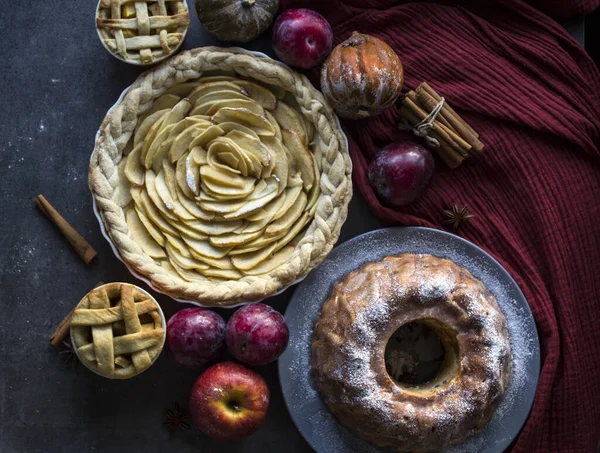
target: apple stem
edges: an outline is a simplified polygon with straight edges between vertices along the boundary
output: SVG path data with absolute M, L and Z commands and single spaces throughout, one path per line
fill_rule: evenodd
M 242 0 L 242 4 L 243 6 L 250 7 L 254 5 L 255 4 L 255 0 Z

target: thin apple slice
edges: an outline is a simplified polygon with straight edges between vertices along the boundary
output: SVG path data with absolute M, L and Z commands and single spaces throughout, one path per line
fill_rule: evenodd
M 252 129 L 248 127 L 238 123 L 234 122 L 223 122 L 219 123 L 219 127 L 224 131 L 224 135 L 226 135 L 230 132 L 234 130 L 245 133 L 245 134 L 249 135 L 258 140 L 260 140 L 260 138 L 256 132 Z
M 238 280 L 243 278 L 243 274 L 238 271 L 234 269 L 225 270 L 212 268 L 207 269 L 200 272 L 205 276 L 214 277 L 225 280 Z
M 205 270 L 210 267 L 206 264 L 201 262 L 192 257 L 187 257 L 182 255 L 178 250 L 178 249 L 172 246 L 171 243 L 167 243 L 166 248 L 168 254 L 169 260 L 173 265 L 173 261 L 174 262 L 183 269 L 190 270 Z
M 126 214 L 126 221 L 130 232 L 134 240 L 146 254 L 155 259 L 165 258 L 166 256 L 163 249 L 151 236 L 141 221 L 134 209 L 129 209 Z
M 188 174 L 188 160 L 190 159 L 190 155 L 188 154 L 181 157 L 177 162 L 175 171 L 177 183 L 181 192 L 185 195 L 185 197 L 193 199 L 196 195 L 199 182 L 199 167 L 194 162 L 190 160 L 190 163 L 196 166 L 196 172 L 194 172 L 190 164 L 190 169 Z
M 177 232 L 169 223 L 150 198 L 146 190 L 140 187 L 131 187 L 131 194 L 135 204 L 139 209 L 140 212 L 144 212 L 150 221 L 162 232 L 167 232 L 173 234 L 177 234 Z
M 224 221 L 214 222 L 208 222 L 197 219 L 193 221 L 185 221 L 184 223 L 189 226 L 209 236 L 216 236 L 230 233 L 236 230 L 241 224 L 241 220 Z
M 175 220 L 175 222 L 178 218 L 174 212 L 172 204 L 166 205 L 163 200 L 159 195 L 156 188 L 156 176 L 151 169 L 146 171 L 145 178 L 145 185 L 147 193 L 152 203 L 163 215 L 166 219 Z M 168 195 L 168 189 L 165 187 L 167 193 Z
M 262 236 L 255 240 L 248 243 L 243 246 L 234 248 L 230 253 L 231 256 L 233 256 L 253 251 L 257 251 L 269 246 L 270 244 L 275 243 L 287 234 L 285 232 L 281 232 L 278 236 Z
M 192 283 L 200 283 L 205 284 L 211 281 L 208 278 L 195 271 L 186 270 L 182 268 L 174 262 L 164 262 L 169 266 L 162 266 L 169 272 L 175 275 L 179 275 L 179 277 L 185 281 Z
M 170 147 L 168 156 L 171 162 L 175 162 L 182 156 L 189 151 L 192 141 L 206 131 L 210 127 L 205 124 L 201 123 L 185 129 L 177 135 L 177 136 L 173 141 Z
M 177 198 L 181 205 L 195 217 L 204 220 L 213 220 L 214 214 L 209 213 L 200 208 L 197 203 L 195 199 L 195 195 L 189 188 L 188 183 L 184 180 L 180 181 L 180 174 L 179 169 L 176 172 L 178 180 L 177 183 Z M 191 192 L 191 196 L 189 197 L 183 191 L 183 187 L 186 187 Z M 179 168 L 179 162 L 186 159 L 186 156 L 183 156 L 178 163 Z
M 148 136 L 144 140 L 144 146 L 141 158 L 148 169 L 150 166 L 146 164 L 151 147 L 154 146 L 153 152 L 157 152 L 155 151 L 169 134 L 164 132 L 165 127 L 171 126 L 169 130 L 173 129 L 174 125 L 183 119 L 191 109 L 192 105 L 187 99 L 182 99 L 168 112 L 158 121 L 152 126 L 148 132 Z M 156 141 L 160 134 L 161 139 Z
M 275 130 L 269 121 L 263 116 L 256 115 L 247 109 L 241 108 L 221 108 L 213 117 L 213 121 L 217 124 L 224 122 L 237 122 L 253 129 L 260 136 L 275 136 Z
M 299 135 L 293 131 L 284 129 L 282 130 L 283 144 L 290 152 L 294 160 L 292 164 L 299 173 L 300 171 L 303 182 L 304 189 L 307 191 L 311 189 L 315 182 L 315 164 L 312 154 L 303 143 Z
M 296 200 L 285 214 L 275 221 L 270 224 L 265 231 L 265 235 L 271 236 L 290 229 L 293 224 L 298 220 L 303 213 L 307 203 L 307 195 L 302 191 Z
M 242 92 L 260 104 L 264 109 L 272 110 L 276 108 L 277 102 L 277 98 L 271 91 L 264 87 L 258 84 L 248 80 L 238 79 L 232 82 L 234 83 L 242 88 Z
M 223 87 L 209 91 L 205 90 L 206 85 L 201 88 L 203 92 L 198 91 L 199 95 L 195 95 L 188 97 L 193 104 L 195 109 L 202 104 L 222 101 L 227 100 L 234 100 L 238 99 L 243 100 L 247 100 L 256 103 L 244 95 L 239 88 L 235 88 Z
M 165 112 L 163 115 L 154 122 L 146 133 L 142 135 L 142 131 L 138 131 L 137 135 L 140 136 L 140 141 L 138 141 L 142 143 L 142 148 L 140 158 L 141 163 L 144 164 L 148 151 L 153 142 L 157 135 L 161 130 L 161 128 L 169 112 Z M 134 138 L 134 144 L 137 142 Z
M 240 87 L 228 81 L 219 81 L 215 82 L 204 82 L 200 84 L 192 91 L 186 97 L 194 104 L 197 100 L 197 99 L 208 94 L 227 90 L 236 92 L 241 93 Z
M 246 200 L 233 200 L 231 201 L 207 199 L 210 198 L 215 198 L 201 191 L 200 195 L 199 204 L 201 208 L 207 211 L 216 214 L 223 215 L 229 214 L 238 210 L 242 208 L 246 204 Z
M 199 255 L 206 258 L 220 259 L 226 256 L 230 251 L 232 247 L 216 247 L 211 244 L 208 239 L 204 240 L 195 240 L 183 237 L 184 242 L 189 246 L 190 252 L 195 255 Z
M 286 187 L 291 163 L 280 141 L 275 137 L 263 137 L 262 142 L 270 156 L 270 166 L 269 177 L 274 177 L 278 182 L 278 192 L 281 193 Z M 267 178 L 264 174 L 263 177 Z
M 206 149 L 210 142 L 211 142 L 218 137 L 224 134 L 223 129 L 216 125 L 212 125 L 209 127 L 192 141 L 189 145 L 190 150 L 198 146 L 204 149 Z
M 246 177 L 251 175 L 255 176 L 256 172 L 254 166 L 255 164 L 232 139 L 225 137 L 219 137 L 212 141 L 208 149 L 207 161 L 212 168 L 216 170 L 222 165 L 216 165 L 217 162 L 222 163 L 232 171 Z
M 139 120 L 138 126 L 134 132 L 133 145 L 136 146 L 144 141 L 148 137 L 150 129 L 162 118 L 171 110 L 169 109 L 163 109 L 155 112 L 149 115 L 143 120 Z M 160 125 L 156 126 L 157 130 Z
M 270 156 L 265 147 L 261 143 L 260 139 L 250 134 L 245 133 L 239 130 L 232 130 L 224 136 L 234 141 L 238 147 L 248 154 L 256 156 L 261 167 L 269 165 Z
M 214 100 L 198 104 L 193 111 L 199 114 L 212 116 L 220 109 L 225 107 L 238 108 L 245 108 L 258 115 L 264 115 L 264 109 L 254 101 L 244 97 L 241 95 L 242 97 L 237 98 Z M 203 101 L 204 99 L 199 100 Z
M 175 203 L 177 199 L 177 191 L 176 187 L 177 185 L 174 166 L 167 159 L 163 159 L 162 164 L 162 172 L 164 176 L 164 179 L 172 199 Z
M 165 208 L 173 212 L 178 219 L 185 220 L 193 220 L 196 218 L 182 207 L 176 198 L 172 197 L 169 187 L 165 179 L 165 174 L 162 172 L 157 174 L 154 180 L 155 189 L 160 199 L 164 204 Z
M 145 170 L 140 161 L 141 150 L 142 148 L 142 143 L 137 144 L 126 158 L 124 173 L 129 182 L 132 184 L 140 186 L 144 184 L 144 176 Z
M 164 235 L 149 218 L 148 218 L 144 209 L 136 204 L 134 204 L 134 208 L 140 220 L 152 238 L 163 248 L 166 240 Z
M 256 231 L 264 230 L 266 226 L 270 223 L 271 219 L 266 216 L 266 212 L 264 208 L 257 211 L 254 216 L 261 212 L 265 214 L 265 216 L 261 217 L 256 220 L 250 222 L 243 228 L 245 229 L 241 232 L 252 233 Z
M 165 235 L 167 242 L 165 246 L 166 249 L 169 245 L 173 247 L 183 256 L 187 258 L 193 258 L 189 250 L 186 245 L 180 237 L 175 235 L 171 235 L 167 233 Z
M 230 270 L 235 269 L 230 260 L 229 257 L 225 256 L 222 258 L 216 259 L 201 255 L 191 250 L 192 255 L 197 259 L 202 262 L 207 264 L 213 268 L 226 270 Z
M 251 214 L 267 205 L 272 200 L 278 195 L 277 186 L 278 188 L 278 183 L 276 179 L 272 177 L 265 181 L 267 184 L 267 188 L 262 191 L 260 197 L 254 198 L 249 197 L 249 201 L 236 211 L 229 213 L 223 214 L 224 219 L 228 219 L 243 218 Z
M 151 200 L 146 191 L 139 191 L 139 197 L 140 205 L 146 214 L 148 218 L 163 234 L 167 233 L 172 234 L 178 234 L 177 231 L 161 213 Z M 132 196 L 134 193 L 134 188 L 132 188 Z
M 200 167 L 200 173 L 202 182 L 206 184 L 212 191 L 219 190 L 219 193 L 227 194 L 228 193 L 226 189 L 231 189 L 241 196 L 248 196 L 253 190 L 256 179 L 251 177 L 245 177 L 228 170 L 221 169 L 218 171 L 208 165 Z
M 199 231 L 198 231 L 181 221 L 182 222 L 173 222 L 172 225 L 177 231 L 177 235 L 183 240 L 187 239 L 196 240 L 208 240 L 208 235 Z
M 182 279 L 191 283 L 198 283 L 205 284 L 209 282 L 210 280 L 196 271 L 183 269 L 175 261 L 164 262 L 162 267 L 179 275 Z
M 281 100 L 277 105 L 277 108 L 272 111 L 272 113 L 276 120 L 282 130 L 285 129 L 296 132 L 300 136 L 301 140 L 304 145 L 308 145 L 308 140 L 301 115 L 301 114 Z
M 263 261 L 258 265 L 250 269 L 244 271 L 244 274 L 253 276 L 258 275 L 263 275 L 268 273 L 283 265 L 291 256 L 295 250 L 295 246 L 291 245 L 288 245 L 273 255 L 269 258 Z
M 172 95 L 177 96 L 181 98 L 185 98 L 188 95 L 202 83 L 201 78 L 191 82 L 185 82 L 177 84 L 167 89 L 162 95 Z
M 151 114 L 159 110 L 166 109 L 172 109 L 182 98 L 173 94 L 164 94 L 153 101 L 152 105 L 146 114 Z
M 277 245 L 276 243 L 273 243 L 268 246 L 262 249 L 255 251 L 233 256 L 231 257 L 231 261 L 234 266 L 238 269 L 242 271 L 246 271 L 254 268 L 272 255 Z
M 286 214 L 299 197 L 302 192 L 302 186 L 288 187 L 282 196 L 285 195 L 284 200 L 272 217 L 273 222 L 277 220 Z
M 245 233 L 241 234 L 233 233 L 225 234 L 209 238 L 210 243 L 216 247 L 233 247 L 242 245 L 255 239 L 263 234 L 262 230 L 261 230 L 250 233 Z
M 190 148 L 189 156 L 190 162 L 186 165 L 190 166 L 192 161 L 199 166 L 204 165 L 208 163 L 207 158 L 207 152 L 202 146 L 196 145 Z
M 272 125 L 275 131 L 275 137 L 280 140 L 282 139 L 281 132 L 281 128 L 275 117 L 268 111 L 265 111 L 265 117 Z
M 279 195 L 265 206 L 265 207 L 251 215 L 247 216 L 246 219 L 251 222 L 257 222 L 262 220 L 266 218 L 270 223 L 275 215 L 279 210 L 282 206 L 286 198 L 286 194 L 289 189 L 286 189 L 286 191 Z
M 304 212 L 300 218 L 296 222 L 285 234 L 277 240 L 277 246 L 275 250 L 278 251 L 289 243 L 296 243 L 305 235 L 301 232 L 306 226 L 313 218 L 314 216 L 308 212 Z
M 148 148 L 144 158 L 143 163 L 146 169 L 153 168 L 155 172 L 158 170 L 154 168 L 155 160 L 160 165 L 164 156 L 165 156 L 169 149 L 167 145 L 166 140 L 171 131 L 175 127 L 175 123 L 170 125 L 166 125 L 162 127 Z

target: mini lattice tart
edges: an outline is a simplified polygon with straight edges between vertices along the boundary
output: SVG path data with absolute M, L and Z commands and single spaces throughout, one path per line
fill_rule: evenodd
M 189 13 L 185 0 L 100 0 L 98 6 L 96 14 L 96 25 L 99 36 L 107 49 L 116 57 L 126 62 L 141 65 L 156 63 L 173 54 L 180 46 L 185 36 L 189 23 Z
M 107 230 L 124 260 L 161 290 L 175 297 L 194 300 L 207 305 L 226 305 L 262 299 L 283 289 L 304 276 L 325 257 L 337 240 L 351 195 L 350 166 L 345 140 L 331 109 L 306 78 L 269 59 L 245 53 L 213 48 L 205 48 L 184 53 L 138 79 L 118 106 L 108 114 L 101 127 L 90 169 L 90 184 Z
M 71 337 L 74 349 L 81 362 L 93 371 L 107 378 L 124 379 L 131 378 L 150 367 L 162 349 L 165 341 L 165 331 L 164 320 L 157 302 L 145 292 L 133 285 L 124 283 L 110 283 L 96 288 L 88 293 L 80 302 L 74 311 L 70 323 Z

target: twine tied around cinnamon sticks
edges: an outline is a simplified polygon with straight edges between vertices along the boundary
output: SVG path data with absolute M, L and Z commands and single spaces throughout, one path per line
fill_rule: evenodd
M 442 97 L 433 110 L 422 120 L 414 126 L 410 124 L 405 120 L 398 126 L 404 130 L 411 130 L 413 134 L 426 140 L 429 145 L 436 148 L 440 147 L 440 142 L 435 138 L 429 134 L 430 130 L 434 129 L 434 123 L 444 104 L 445 99 Z
M 398 126 L 402 129 L 410 127 L 417 136 L 424 137 L 429 145 L 433 148 L 442 160 L 451 168 L 456 168 L 466 159 L 473 154 L 481 152 L 485 146 L 479 139 L 479 134 L 460 117 L 448 104 L 447 100 L 434 91 L 427 83 L 423 82 L 414 90 L 409 91 L 403 98 L 400 112 L 403 122 Z

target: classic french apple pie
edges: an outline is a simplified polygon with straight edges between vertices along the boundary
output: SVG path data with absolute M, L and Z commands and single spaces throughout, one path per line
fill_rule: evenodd
M 325 257 L 337 240 L 351 194 L 350 165 L 345 140 L 331 109 L 306 78 L 271 60 L 246 53 L 214 48 L 201 48 L 181 55 L 139 78 L 122 100 L 107 116 L 101 127 L 90 169 L 90 185 L 106 228 L 123 259 L 158 288 L 172 296 L 195 300 L 210 305 L 226 305 L 265 298 L 283 289 L 304 276 Z

